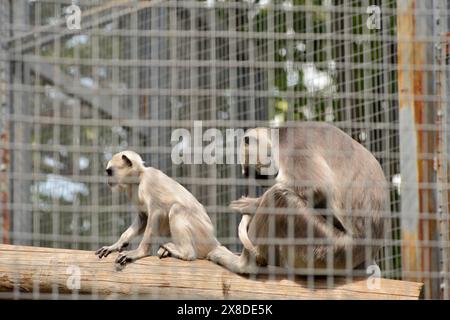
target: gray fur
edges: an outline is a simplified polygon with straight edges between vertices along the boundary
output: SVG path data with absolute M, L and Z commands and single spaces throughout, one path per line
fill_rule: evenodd
M 133 223 L 121 236 L 117 242 L 110 246 L 103 247 L 96 251 L 99 258 L 106 257 L 112 252 L 117 251 L 121 252 L 116 260 L 119 265 L 123 265 L 149 255 L 151 245 L 154 237 L 170 237 L 172 241 L 161 245 L 157 253 L 160 258 L 171 256 L 185 260 L 204 259 L 210 251 L 217 247 L 219 243 L 215 237 L 212 223 L 204 208 L 191 193 L 180 184 L 155 168 L 144 166 L 141 157 L 133 151 L 125 151 L 117 154 L 108 162 L 107 171 L 112 172 L 109 182 L 112 189 L 127 192 L 129 198 L 140 213 Z M 143 233 L 143 238 L 137 249 L 130 251 L 122 251 L 134 237 Z
M 257 273 L 259 268 L 267 265 L 285 268 L 304 268 L 312 266 L 318 268 L 351 269 L 367 262 L 372 262 L 380 246 L 358 243 L 362 240 L 382 239 L 384 235 L 382 215 L 386 213 L 388 200 L 388 186 L 383 172 L 378 162 L 368 150 L 341 130 L 331 125 L 324 123 L 306 122 L 291 128 L 279 128 L 279 159 L 276 183 L 259 198 L 242 198 L 231 203 L 231 207 L 244 215 L 239 230 L 239 236 L 244 245 L 244 250 L 240 256 L 236 256 L 224 247 L 218 247 L 209 254 L 209 259 L 237 273 Z M 258 143 L 270 143 L 266 128 L 257 128 L 246 133 L 257 138 Z M 287 245 L 276 239 L 309 240 L 310 243 Z M 242 144 L 243 152 L 249 147 Z M 244 162 L 243 173 L 248 168 Z

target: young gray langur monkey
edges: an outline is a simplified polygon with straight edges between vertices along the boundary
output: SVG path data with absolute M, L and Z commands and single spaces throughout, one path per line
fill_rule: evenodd
M 208 253 L 220 244 L 214 236 L 214 229 L 211 221 L 204 208 L 191 193 L 180 184 L 166 175 L 161 171 L 151 167 L 145 167 L 141 158 L 138 154 L 132 151 L 124 151 L 114 155 L 107 165 L 106 170 L 109 177 L 108 183 L 112 189 L 126 192 L 130 200 L 140 212 L 130 227 L 122 234 L 117 242 L 109 246 L 105 246 L 96 251 L 98 258 L 107 257 L 111 252 L 120 251 L 116 261 L 120 266 L 149 255 L 153 237 L 168 237 L 173 241 L 162 244 L 157 254 L 160 258 L 170 256 L 184 260 L 205 259 Z M 143 232 L 143 238 L 136 250 L 123 251 L 129 244 L 131 240 Z
M 261 271 L 261 267 L 272 266 L 288 270 L 309 268 L 322 269 L 326 268 L 341 269 L 361 267 L 365 263 L 371 263 L 378 252 L 383 235 L 383 215 L 387 210 L 388 189 L 386 179 L 379 163 L 369 151 L 341 130 L 331 125 L 324 123 L 306 122 L 278 129 L 278 143 L 271 138 L 270 128 L 259 128 L 248 130 L 242 140 L 240 153 L 243 158 L 242 165 L 243 174 L 248 175 L 254 169 L 255 178 L 261 177 L 261 172 L 269 167 L 275 167 L 276 174 L 275 183 L 261 197 L 255 198 L 244 197 L 231 203 L 231 208 L 243 214 L 238 233 L 244 248 L 240 257 L 234 254 L 222 245 L 209 253 L 208 258 L 236 273 L 257 273 Z M 263 163 L 259 154 L 255 166 L 249 161 L 252 153 L 263 145 L 267 145 L 277 155 L 269 162 Z

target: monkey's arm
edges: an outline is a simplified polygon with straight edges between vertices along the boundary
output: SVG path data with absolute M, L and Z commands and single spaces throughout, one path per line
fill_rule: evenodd
M 116 259 L 116 263 L 120 265 L 125 265 L 126 263 L 135 261 L 148 255 L 150 250 L 151 244 L 151 239 L 153 227 L 156 221 L 158 221 L 160 212 L 158 211 L 152 212 L 150 209 L 150 204 L 148 204 L 148 214 L 147 221 L 144 232 L 143 237 L 138 247 L 134 250 L 121 252 Z
M 307 205 L 307 201 L 292 189 L 281 184 L 276 184 L 265 193 L 248 229 L 248 238 L 254 239 L 253 243 L 258 249 L 257 261 L 266 261 L 270 264 L 274 263 L 268 259 L 275 255 L 273 248 L 278 246 L 280 250 L 279 262 L 282 266 L 303 267 L 299 261 L 307 262 L 309 258 L 308 252 L 311 252 L 316 266 L 326 265 L 328 256 L 333 254 L 335 267 L 345 264 L 345 251 L 352 248 L 353 239 L 351 235 L 337 228 L 323 216 Z M 288 254 L 288 247 L 281 243 L 277 243 L 276 238 L 286 238 L 290 236 L 302 239 L 309 239 L 312 243 L 304 245 L 298 245 L 294 251 L 295 259 Z M 272 224 L 274 234 L 268 233 Z M 269 240 L 273 241 L 271 245 L 264 244 Z M 333 217 L 335 212 L 331 211 L 327 213 Z M 322 244 L 324 239 L 327 244 Z M 314 239 L 321 239 L 319 242 Z M 292 228 L 290 233 L 288 228 Z
M 95 253 L 99 258 L 106 257 L 111 253 L 117 251 L 121 252 L 125 248 L 129 245 L 129 243 L 132 239 L 138 235 L 142 234 L 143 231 L 147 222 L 147 217 L 145 214 L 140 212 L 128 229 L 122 234 L 117 242 L 109 246 L 105 246 L 97 250 Z
M 240 199 L 232 201 L 230 204 L 230 208 L 233 210 L 240 212 L 242 214 L 248 214 L 253 215 L 256 211 L 256 210 L 259 206 L 262 200 L 262 197 L 255 198 L 247 197 L 241 197 Z

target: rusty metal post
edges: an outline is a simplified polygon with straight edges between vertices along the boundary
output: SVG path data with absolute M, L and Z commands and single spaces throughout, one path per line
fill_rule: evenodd
M 436 154 L 436 131 L 432 129 L 435 123 L 436 109 L 436 101 L 428 98 L 435 96 L 435 74 L 426 67 L 434 64 L 433 43 L 427 37 L 433 36 L 433 23 L 432 16 L 424 13 L 432 12 L 432 2 L 409 0 L 397 0 L 398 75 L 400 138 L 401 193 L 402 259 L 402 271 L 404 279 L 423 281 L 425 285 L 425 298 L 437 298 L 439 294 L 439 279 L 431 275 L 439 271 L 438 258 L 438 247 L 434 244 L 438 237 L 437 229 L 436 176 L 434 162 Z

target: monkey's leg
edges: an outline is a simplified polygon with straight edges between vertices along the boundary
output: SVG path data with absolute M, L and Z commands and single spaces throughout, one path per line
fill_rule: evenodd
M 146 224 L 147 220 L 147 216 L 143 213 L 139 213 L 129 228 L 122 234 L 117 242 L 110 246 L 105 246 L 97 250 L 95 253 L 99 258 L 106 257 L 111 253 L 117 251 L 121 252 L 125 248 L 128 246 L 130 241 L 138 235 L 142 234 Z
M 191 228 L 194 228 L 195 233 L 195 226 L 190 225 L 191 216 L 189 212 L 187 212 L 188 209 L 178 204 L 174 204 L 169 211 L 169 224 L 171 236 L 173 242 L 169 242 L 161 246 L 162 247 L 158 251 L 158 256 L 161 258 L 166 256 L 164 251 L 160 250 L 164 249 L 173 257 L 184 260 L 195 260 L 197 257 L 193 235 Z M 204 239 L 205 242 L 208 239 Z

